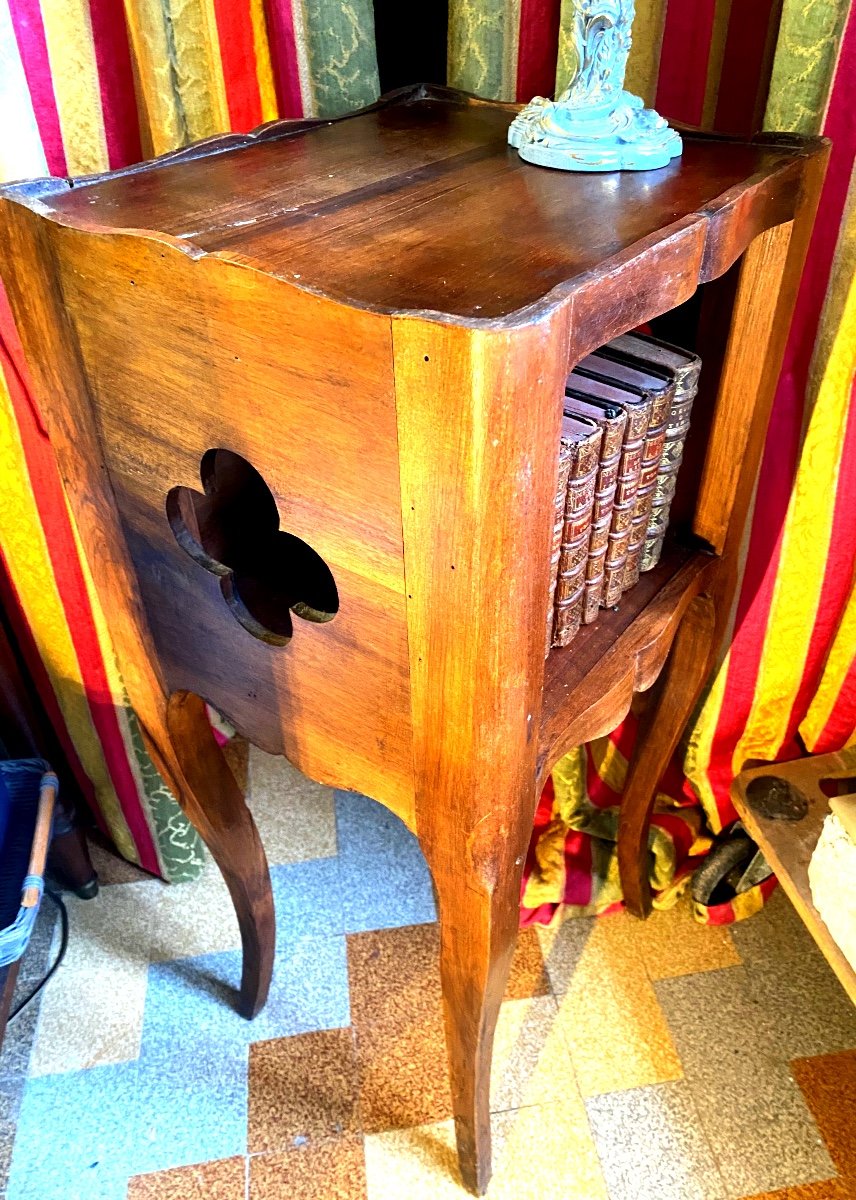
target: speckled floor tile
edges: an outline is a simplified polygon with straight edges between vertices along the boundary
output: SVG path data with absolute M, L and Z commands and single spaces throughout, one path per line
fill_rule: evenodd
M 284 944 L 298 936 L 336 934 L 345 933 L 345 919 L 338 858 L 320 858 L 298 863 L 271 866 L 271 879 L 275 906 L 278 944 Z
M 366 1181 L 362 1139 L 359 1135 L 346 1133 L 338 1137 L 308 1144 L 285 1152 L 253 1156 L 250 1160 L 249 1200 L 366 1200 Z
M 584 1097 L 679 1079 L 683 1073 L 672 1036 L 640 956 L 631 950 L 610 917 L 598 921 L 590 930 L 578 952 L 575 941 L 563 946 L 558 976 L 567 989 L 558 995 L 559 1021 L 569 1047 L 577 1081 Z M 553 949 L 545 956 L 555 988 Z M 567 968 L 572 955 L 578 960 L 572 972 Z M 564 922 L 560 933 L 576 922 Z
M 737 1197 L 827 1178 L 834 1174 L 831 1160 L 776 1040 L 773 1015 L 750 995 L 745 967 L 732 968 L 666 980 L 655 985 L 673 1033 L 702 1125 L 718 1162 L 728 1197 Z
M 232 901 L 220 871 L 209 857 L 201 876 L 193 881 L 158 887 L 159 900 L 151 933 L 150 957 L 153 962 L 165 961 L 237 949 L 242 944 Z
M 82 1196 L 89 1200 L 125 1200 L 127 1181 L 126 1157 L 138 1130 L 133 1118 L 136 1102 L 136 1064 L 125 1064 L 32 1079 L 28 1083 L 22 1100 L 7 1192 L 7 1200 L 68 1200 Z
M 136 1176 L 129 1181 L 127 1200 L 245 1200 L 246 1188 L 247 1162 L 243 1156 L 229 1158 Z
M 745 921 L 737 922 L 730 927 L 732 940 L 742 960 L 748 963 L 756 961 L 781 961 L 818 952 L 816 944 L 782 888 L 778 886 L 761 910 Z
M 68 912 L 70 929 L 68 950 L 63 966 L 63 972 L 80 964 L 91 966 L 98 959 L 109 963 L 118 959 L 148 961 L 151 947 L 151 937 L 161 894 L 169 889 L 159 881 L 147 880 L 108 888 L 89 901 L 70 895 L 64 897 Z
M 340 872 L 347 932 L 356 932 L 433 922 L 436 916 L 429 870 L 415 838 L 398 818 L 378 803 L 354 793 L 336 792 L 336 803 Z
M 535 929 L 527 928 L 519 932 L 511 965 L 505 995 L 505 999 L 525 999 L 531 997 L 550 994 L 550 983 L 547 974 L 540 943 Z
M 853 1200 L 856 1195 L 856 1188 L 851 1180 L 834 1178 L 810 1184 L 780 1189 L 773 1192 L 757 1193 L 750 1197 L 741 1197 L 740 1200 Z
M 825 1142 L 837 1171 L 852 1180 L 854 1192 L 856 1196 L 856 1050 L 842 1053 L 799 1059 L 791 1063 L 791 1069 Z
M 135 1060 L 139 1054 L 147 980 L 146 963 L 125 961 L 114 965 L 60 972 L 46 989 L 29 1066 L 30 1076 L 46 1075 Z M 77 997 L 77 1007 L 70 1008 L 72 996 Z M 68 1020 L 69 1011 L 74 1011 L 74 1020 Z
M 856 1048 L 856 1010 L 820 951 L 814 948 L 808 954 L 784 959 L 752 962 L 745 967 L 748 994 L 753 1004 L 767 1014 L 772 1026 L 772 1033 L 781 1056 L 786 1059 L 831 1053 Z
M 191 882 L 159 887 L 160 898 L 152 934 L 151 959 L 155 962 L 206 955 L 241 948 L 240 935 L 231 897 L 216 864 L 209 860 L 200 878 Z M 319 858 L 306 861 L 272 866 L 270 870 L 276 915 L 277 946 L 281 949 L 298 937 L 309 935 L 340 934 L 344 932 L 344 914 L 337 858 Z
M 361 1076 L 360 1103 L 363 1127 L 367 1132 L 424 1124 L 451 1116 L 451 1102 L 447 1070 L 438 963 L 438 929 L 432 924 L 348 935 L 348 966 L 353 1026 L 356 1034 Z
M 23 1089 L 23 1079 L 0 1079 L 0 1197 L 5 1193 L 15 1137 L 15 1132 Z
M 605 919 L 616 924 L 616 930 L 626 937 L 630 951 L 640 954 L 650 978 L 656 980 L 738 965 L 741 960 L 733 942 L 729 928 L 703 925 L 693 920 L 689 896 L 687 892 L 671 910 L 655 910 L 646 921 L 640 921 L 625 912 Z
M 250 1048 L 248 1149 L 250 1153 L 290 1149 L 308 1142 L 343 1133 L 359 1131 L 358 1106 L 359 1083 L 353 1029 L 348 1028 L 322 1031 L 252 1044 Z
M 559 997 L 568 990 L 589 939 L 594 935 L 599 923 L 593 918 L 567 919 L 558 926 L 539 926 L 535 927 L 550 984 L 555 994 Z M 600 923 L 614 919 L 610 917 L 602 919 Z
M 22 1100 L 8 1191 L 9 1200 L 65 1200 L 84 1196 L 88 1200 L 124 1200 L 128 1176 L 245 1153 L 247 1049 L 211 1044 L 194 1065 L 185 1059 L 164 1070 L 164 1064 L 126 1063 L 29 1079 Z
M 22 1080 L 27 1076 L 38 1021 L 39 1011 L 45 995 L 43 991 L 16 1017 L 8 1023 L 0 1055 L 0 1080 Z M 16 1004 L 26 993 L 20 985 L 16 988 L 15 999 Z
M 284 758 L 267 754 L 252 745 L 249 752 L 248 798 L 269 862 L 274 865 L 332 856 L 338 852 L 332 790 L 306 778 Z
M 703 1132 L 688 1089 L 683 1081 L 677 1081 L 589 1098 L 586 1106 L 611 1200 L 724 1200 L 725 1190 L 714 1156 Z
M 607 1200 L 607 1193 L 583 1104 L 569 1097 L 567 1103 L 530 1107 L 494 1115 L 492 1126 L 494 1142 L 494 1172 L 486 1200 Z M 366 1136 L 365 1146 L 369 1200 L 464 1200 L 469 1195 L 460 1183 L 452 1121 L 427 1126 Z
M 368 1200 L 450 1200 L 464 1200 L 469 1195 L 461 1184 L 456 1151 L 453 1122 L 449 1119 L 443 1122 L 367 1135 L 364 1140 Z
M 496 1114 L 492 1120 L 494 1147 L 495 1174 L 487 1193 L 489 1200 L 517 1200 L 529 1196 L 544 1200 L 608 1200 L 608 1194 L 583 1102 L 575 1088 L 556 1103 L 522 1108 L 517 1111 Z
M 198 1059 L 209 1047 L 245 1047 L 252 1041 L 260 1041 L 328 1028 L 338 1028 L 350 1024 L 345 938 L 304 936 L 285 945 L 277 951 L 270 994 L 264 1010 L 250 1023 L 234 1009 L 241 972 L 241 953 L 237 951 L 152 965 L 150 971 L 140 1059 L 160 1061 L 163 1068 Z
M 68 949 L 62 967 L 45 989 L 30 1064 L 30 1075 L 44 1075 L 133 1060 L 139 1053 L 149 956 L 161 887 L 146 882 L 115 886 L 104 890 L 91 901 L 66 896 L 69 919 Z
M 551 995 L 524 1000 L 510 1000 L 503 1003 L 497 1025 L 491 1081 L 491 1110 L 495 1112 L 558 1101 L 570 1094 L 576 1093 L 574 1074 L 568 1049 L 558 1024 L 556 1003 Z
M 186 1057 L 175 1060 L 170 1071 L 163 1062 L 141 1060 L 138 1065 L 132 1109 L 127 1118 L 134 1130 L 133 1142 L 126 1148 L 123 1165 L 128 1176 L 245 1154 L 247 1146 L 247 1086 L 248 1046 L 224 1045 L 213 1042 L 200 1048 L 197 1058 L 192 1062 Z

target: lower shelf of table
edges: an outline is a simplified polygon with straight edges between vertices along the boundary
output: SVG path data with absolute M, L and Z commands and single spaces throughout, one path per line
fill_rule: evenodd
M 856 973 L 831 936 L 826 925 L 813 903 L 808 876 L 808 867 L 826 817 L 830 810 L 827 798 L 820 793 L 804 791 L 809 805 L 807 815 L 798 821 L 773 820 L 762 817 L 752 806 L 738 786 L 733 789 L 734 803 L 750 834 L 760 848 L 810 932 L 832 967 L 851 999 L 856 1003 Z M 770 766 L 768 774 L 777 774 L 777 767 Z
M 694 597 L 703 591 L 719 561 L 712 554 L 674 544 L 666 547 L 658 567 L 642 575 L 638 584 L 624 596 L 617 610 L 602 610 L 598 621 L 582 628 L 568 647 L 551 651 L 546 661 L 539 743 L 539 761 L 544 773 L 569 748 L 613 730 L 628 710 L 633 693 L 650 687 L 663 665 L 681 617 Z

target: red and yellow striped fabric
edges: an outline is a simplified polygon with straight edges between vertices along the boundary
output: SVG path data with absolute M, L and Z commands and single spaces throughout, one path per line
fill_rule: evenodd
M 653 885 L 661 889 L 659 903 L 668 903 L 704 844 L 687 840 L 703 817 L 705 829 L 717 834 L 736 817 L 728 794 L 732 778 L 749 759 L 776 761 L 856 743 L 856 492 L 856 403 L 853 392 L 856 367 L 856 177 L 853 166 L 856 149 L 850 83 L 856 74 L 856 14 L 844 0 L 826 0 L 806 9 L 786 0 L 777 25 L 773 0 L 739 8 L 724 0 L 654 0 L 638 6 L 630 84 L 672 119 L 742 134 L 759 127 L 825 134 L 833 140 L 833 152 L 777 394 L 743 555 L 742 582 L 732 617 L 732 640 L 687 735 L 681 771 L 674 766 L 661 784 L 655 819 Z M 621 900 L 615 870 L 614 828 L 627 756 L 633 745 L 634 723 L 630 718 L 613 735 L 572 754 L 554 772 L 552 789 L 543 796 L 522 892 L 523 922 L 555 920 L 574 912 L 604 912 Z M 696 912 L 699 919 L 719 924 L 749 915 L 767 898 L 769 882 L 739 902 Z M 672 854 L 672 873 L 661 873 L 665 854 Z
M 0 0 L 0 179 L 86 173 L 114 169 L 215 133 L 248 130 L 277 116 L 327 115 L 370 103 L 379 94 L 371 0 L 355 0 L 346 7 L 329 0 L 309 6 L 293 0 L 124 0 L 73 0 L 58 4 L 42 0 Z M 25 367 L 4 295 L 0 294 L 0 463 L 4 501 L 0 509 L 0 602 L 11 615 L 46 705 L 97 819 L 125 856 L 171 880 L 192 877 L 203 863 L 198 841 L 146 756 L 135 717 L 128 704 L 98 601 L 90 585 L 47 437 L 27 388 Z

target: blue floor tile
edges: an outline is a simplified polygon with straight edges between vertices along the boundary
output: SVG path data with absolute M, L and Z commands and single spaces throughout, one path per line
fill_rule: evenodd
M 241 953 L 234 951 L 154 964 L 150 969 L 141 1048 L 141 1062 L 154 1064 L 191 1063 L 207 1059 L 213 1052 L 246 1047 L 250 1042 L 349 1025 L 350 1017 L 345 940 L 343 936 L 325 937 L 308 935 L 283 939 L 277 951 L 270 994 L 264 1010 L 251 1022 L 238 1015 L 234 1006 L 241 968 Z
M 197 1058 L 178 1053 L 169 1064 L 160 1060 L 114 1065 L 34 1078 L 27 1082 L 21 1107 L 6 1200 L 123 1200 L 129 1176 L 245 1153 L 247 1132 L 247 1046 L 197 1043 Z
M 331 857 L 272 867 L 270 872 L 276 913 L 277 947 L 281 948 L 297 936 L 341 934 L 345 932 L 345 922 L 338 857 Z
M 88 1200 L 125 1200 L 128 1156 L 137 1136 L 137 1066 L 133 1062 L 29 1079 L 22 1100 L 6 1200 L 68 1200 L 72 1197 L 84 1197 Z
M 141 1060 L 138 1067 L 135 1118 L 137 1134 L 133 1147 L 129 1148 L 124 1164 L 127 1176 L 244 1154 L 247 1148 L 247 1090 L 248 1046 L 222 1045 L 213 1040 L 196 1058 L 178 1057 L 168 1069 L 158 1060 Z
M 433 922 L 436 918 L 430 875 L 417 841 L 400 820 L 380 804 L 355 793 L 336 792 L 336 807 L 340 875 L 347 933 Z

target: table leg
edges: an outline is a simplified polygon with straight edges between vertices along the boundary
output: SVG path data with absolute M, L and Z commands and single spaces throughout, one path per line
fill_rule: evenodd
M 711 668 L 715 643 L 715 608 L 711 599 L 705 595 L 694 598 L 681 622 L 666 665 L 656 685 L 656 695 L 640 720 L 635 750 L 629 767 L 620 809 L 618 841 L 619 868 L 622 890 L 628 910 L 638 917 L 648 916 L 652 906 L 648 869 L 648 835 L 657 787 L 696 704 Z
M 465 1188 L 477 1195 L 485 1194 L 491 1177 L 490 1079 L 494 1034 L 516 940 L 519 921 L 519 890 L 527 839 L 514 829 L 518 821 L 503 821 L 501 813 L 492 814 L 454 849 L 447 844 L 442 855 L 425 848 L 434 881 L 440 927 L 440 966 L 449 1064 L 460 1171 Z
M 275 943 L 275 917 L 270 878 L 266 856 L 252 815 L 210 727 L 203 699 L 191 693 L 181 691 L 170 698 L 167 713 L 167 723 L 173 751 L 180 767 L 186 787 L 180 789 L 179 802 L 208 848 L 222 873 L 234 903 L 242 938 L 243 964 L 239 1010 L 247 1019 L 255 1016 L 265 1003 L 272 975 Z

